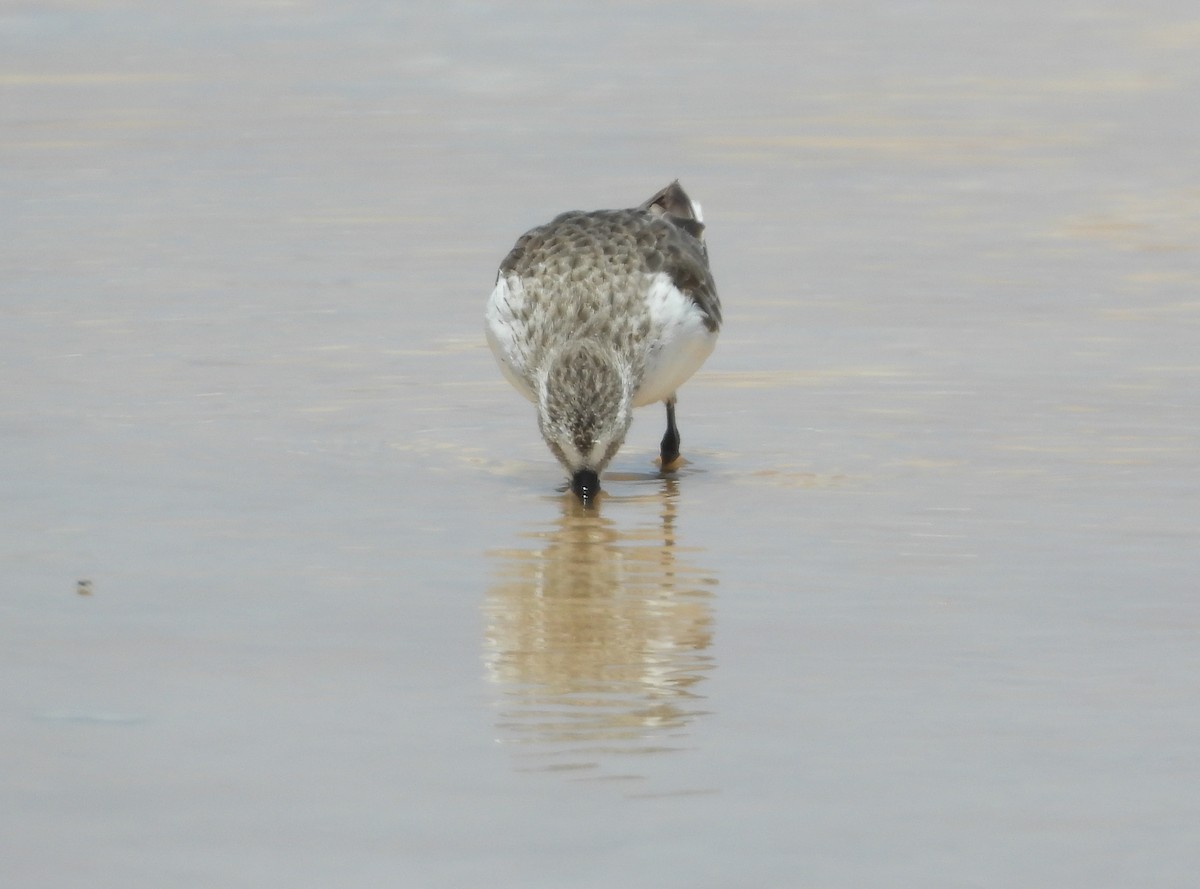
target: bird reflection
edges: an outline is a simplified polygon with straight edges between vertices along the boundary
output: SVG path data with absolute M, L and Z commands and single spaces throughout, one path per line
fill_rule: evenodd
M 678 495 L 675 481 L 667 478 L 654 493 L 602 502 L 600 509 L 586 509 L 568 492 L 562 499 L 562 514 L 551 526 L 521 534 L 531 546 L 493 552 L 497 578 L 486 599 L 486 659 L 490 677 L 501 689 L 499 730 L 503 741 L 521 743 L 522 764 L 532 769 L 597 769 L 610 755 L 661 752 L 684 746 L 688 723 L 703 712 L 699 686 L 712 663 L 707 651 L 712 637 L 711 591 L 716 579 L 687 561 L 691 552 L 678 544 L 674 528 Z M 627 521 L 627 507 L 653 507 L 653 519 L 640 525 L 604 517 L 606 504 Z

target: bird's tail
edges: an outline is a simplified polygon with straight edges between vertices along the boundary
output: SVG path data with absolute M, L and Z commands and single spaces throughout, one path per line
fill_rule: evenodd
M 704 227 L 700 204 L 689 197 L 677 179 L 640 205 L 640 209 L 648 211 L 657 216 L 665 216 L 698 239 L 702 239 Z

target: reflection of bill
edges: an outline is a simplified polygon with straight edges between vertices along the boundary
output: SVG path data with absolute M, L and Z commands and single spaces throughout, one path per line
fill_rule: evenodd
M 679 744 L 689 721 L 703 712 L 697 687 L 712 662 L 706 653 L 713 631 L 709 588 L 716 583 L 711 576 L 678 559 L 686 551 L 677 545 L 673 527 L 676 501 L 675 482 L 667 479 L 662 490 L 640 500 L 657 503 L 660 514 L 652 525 L 623 529 L 597 511 L 583 509 L 574 498 L 564 498 L 564 514 L 552 527 L 522 535 L 538 544 L 531 548 L 496 551 L 497 578 L 486 599 L 486 659 L 490 677 L 502 690 L 500 723 L 501 741 L 527 743 L 531 769 L 597 768 L 608 755 L 659 752 Z

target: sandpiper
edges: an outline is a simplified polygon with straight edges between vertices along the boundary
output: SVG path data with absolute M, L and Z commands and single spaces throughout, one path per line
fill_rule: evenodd
M 666 404 L 667 430 L 661 442 L 661 470 L 669 473 L 680 466 L 680 438 L 675 419 L 676 390 L 700 367 L 714 348 L 721 322 L 720 304 L 708 263 L 701 209 L 675 181 L 635 209 L 566 212 L 523 235 L 502 262 L 485 313 L 488 342 L 506 378 L 537 407 L 540 433 L 568 474 L 573 492 L 589 506 L 599 489 L 599 476 L 623 443 L 635 408 L 660 401 Z

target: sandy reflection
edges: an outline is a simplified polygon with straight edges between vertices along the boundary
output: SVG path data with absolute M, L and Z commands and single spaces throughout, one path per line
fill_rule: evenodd
M 496 581 L 486 597 L 486 660 L 490 676 L 500 689 L 498 732 L 501 740 L 522 745 L 516 754 L 529 769 L 610 769 L 610 755 L 661 752 L 685 746 L 689 722 L 704 711 L 700 685 L 712 662 L 707 652 L 712 635 L 711 588 L 717 583 L 711 574 L 691 564 L 689 557 L 696 552 L 680 545 L 674 530 L 678 490 L 670 479 L 653 493 L 634 498 L 644 519 L 640 524 L 628 509 L 629 499 L 607 505 L 621 520 L 606 518 L 604 501 L 597 511 L 584 511 L 573 496 L 564 496 L 561 516 L 546 528 L 522 533 L 530 546 L 492 552 L 497 564 Z

